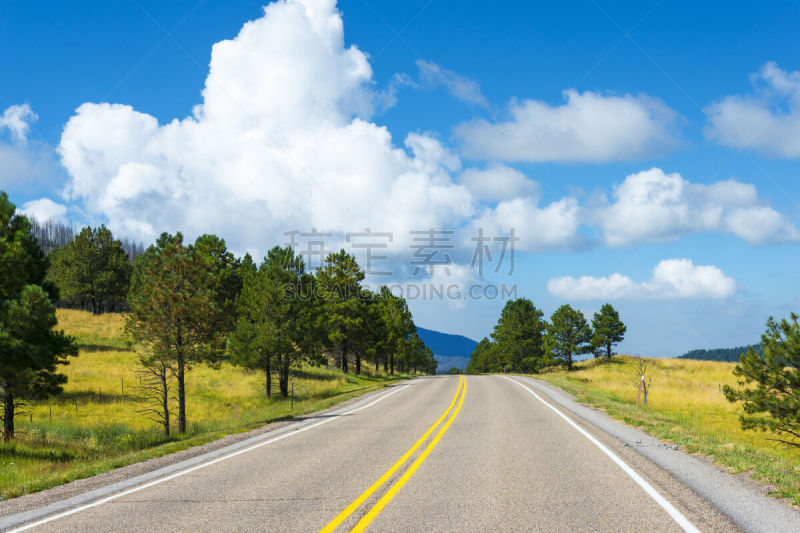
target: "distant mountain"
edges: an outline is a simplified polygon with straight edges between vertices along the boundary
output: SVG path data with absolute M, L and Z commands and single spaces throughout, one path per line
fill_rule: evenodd
M 749 350 L 751 346 L 740 346 L 742 347 L 728 348 L 704 349 L 698 349 L 690 351 L 683 355 L 678 358 L 689 359 L 704 360 L 730 362 L 739 362 L 741 355 Z M 760 344 L 752 346 L 759 354 L 764 354 Z
M 449 334 L 418 327 L 417 334 L 423 341 L 434 353 L 435 358 L 438 363 L 438 369 L 441 373 L 454 367 L 464 369 L 469 361 L 469 357 L 477 345 L 477 342 L 464 336 Z

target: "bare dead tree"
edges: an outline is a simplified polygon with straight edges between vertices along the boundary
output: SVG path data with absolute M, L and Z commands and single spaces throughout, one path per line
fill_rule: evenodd
M 635 357 L 634 363 L 636 371 L 638 391 L 636 405 L 638 406 L 641 399 L 643 399 L 643 406 L 647 407 L 648 394 L 652 384 L 652 380 L 647 374 L 647 368 L 648 366 L 647 361 L 637 354 Z
M 29 217 L 31 224 L 31 233 L 36 239 L 44 252 L 48 253 L 54 249 L 62 247 L 74 239 L 77 232 L 74 225 L 69 225 L 53 220 L 39 221 L 32 217 Z
M 73 240 L 80 231 L 80 227 L 73 223 L 68 224 L 54 220 L 49 220 L 41 221 L 32 217 L 28 217 L 31 223 L 31 233 L 37 240 L 43 251 L 48 254 L 53 250 L 64 246 Z M 122 246 L 131 261 L 145 252 L 145 247 L 143 243 L 124 237 L 121 241 Z
M 166 436 L 170 435 L 171 431 L 170 424 L 170 408 L 169 404 L 171 387 L 169 383 L 171 368 L 166 361 L 157 357 L 139 356 L 139 367 L 136 372 L 142 382 L 135 389 L 135 398 L 146 403 L 146 406 L 136 412 L 146 416 L 163 427 Z

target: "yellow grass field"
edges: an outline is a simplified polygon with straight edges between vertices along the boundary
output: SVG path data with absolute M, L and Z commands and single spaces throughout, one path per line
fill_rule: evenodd
M 714 461 L 737 473 L 748 472 L 755 478 L 771 485 L 774 496 L 791 498 L 795 504 L 800 504 L 800 448 L 791 447 L 769 440 L 773 435 L 741 429 L 738 416 L 742 410 L 741 405 L 728 402 L 720 390 L 725 384 L 736 385 L 736 379 L 732 373 L 735 363 L 675 359 L 648 359 L 648 375 L 653 378 L 647 409 L 635 406 L 638 389 L 638 379 L 632 357 L 620 356 L 609 362 L 595 360 L 579 363 L 574 372 L 556 371 L 535 376 L 575 394 L 579 401 L 604 409 L 613 417 L 641 428 L 659 438 L 678 444 L 688 453 L 701 453 L 713 457 Z
M 312 412 L 368 391 L 378 389 L 401 378 L 371 373 L 359 376 L 347 375 L 332 369 L 305 367 L 294 372 L 295 403 L 277 396 L 277 381 L 273 386 L 273 398 L 267 401 L 263 373 L 251 372 L 224 362 L 216 368 L 198 364 L 187 375 L 187 410 L 189 429 L 188 435 L 165 438 L 160 427 L 140 412 L 146 403 L 137 398 L 136 356 L 124 334 L 124 323 L 121 315 L 111 314 L 96 316 L 80 311 L 58 310 L 59 328 L 76 337 L 80 347 L 80 354 L 60 371 L 69 377 L 61 396 L 29 405 L 16 419 L 18 437 L 12 445 L 0 445 L 0 497 L 8 498 L 213 440 L 228 433 L 252 429 L 271 421 Z

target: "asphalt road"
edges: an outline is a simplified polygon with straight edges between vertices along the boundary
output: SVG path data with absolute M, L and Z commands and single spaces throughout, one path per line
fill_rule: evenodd
M 348 414 L 325 417 L 273 442 L 150 485 L 140 490 L 136 487 L 125 494 L 30 528 L 38 531 L 319 531 L 339 517 L 338 532 L 361 528 L 371 531 L 631 531 L 734 530 L 734 526 L 694 493 L 653 466 L 614 450 L 620 443 L 537 398 L 518 382 L 499 376 L 442 376 L 422 379 L 384 394 L 390 395 Z

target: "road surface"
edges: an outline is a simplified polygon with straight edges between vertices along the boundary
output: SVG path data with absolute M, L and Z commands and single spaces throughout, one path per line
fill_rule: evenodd
M 383 392 L 351 413 L 322 417 L 280 437 L 177 473 L 79 508 L 25 525 L 20 531 L 348 531 L 352 530 L 385 531 L 659 531 L 732 530 L 734 526 L 699 497 L 616 440 L 558 409 L 517 379 L 500 376 L 440 376 L 416 380 Z

